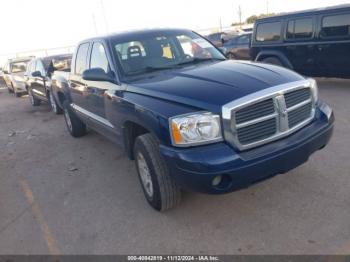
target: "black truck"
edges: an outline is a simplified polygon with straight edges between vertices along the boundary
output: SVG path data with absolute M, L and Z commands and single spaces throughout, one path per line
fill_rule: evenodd
M 86 134 L 88 127 L 97 131 L 116 143 L 122 145 L 130 159 L 134 159 L 145 196 L 150 205 L 157 210 L 169 209 L 180 201 L 181 189 L 214 194 L 222 194 L 246 187 L 280 173 L 284 173 L 306 162 L 312 153 L 326 146 L 332 134 L 334 118 L 331 108 L 319 100 L 316 82 L 284 68 L 266 64 L 227 60 L 218 49 L 195 32 L 179 29 L 158 29 L 127 32 L 85 40 L 79 44 L 72 60 L 71 73 L 55 72 L 52 78 L 52 88 L 55 98 L 63 109 L 67 128 L 73 137 L 80 137 Z
M 339 6 L 289 13 L 257 20 L 254 27 L 251 49 L 251 56 L 253 60 L 283 66 L 308 76 L 341 77 L 350 78 L 350 4 Z

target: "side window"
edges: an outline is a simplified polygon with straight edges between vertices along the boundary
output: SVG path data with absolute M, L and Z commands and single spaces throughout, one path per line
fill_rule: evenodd
M 238 44 L 249 44 L 250 40 L 250 39 L 249 35 L 246 35 L 239 37 L 237 41 Z
M 279 22 L 270 22 L 259 24 L 257 27 L 256 39 L 258 42 L 262 42 L 279 41 L 281 38 L 281 30 L 282 24 L 279 20 Z
M 291 20 L 288 22 L 286 38 L 289 39 L 307 39 L 312 37 L 313 35 L 313 19 L 311 18 L 303 18 L 301 19 Z
M 83 72 L 83 71 L 87 69 L 87 58 L 89 46 L 89 43 L 85 43 L 80 45 L 77 51 L 76 59 L 75 64 L 75 74 L 81 75 Z
M 44 75 L 45 77 L 45 70 L 41 61 L 39 60 L 37 60 L 35 68 L 35 71 L 39 71 L 43 77 Z
M 91 56 L 90 64 L 90 68 L 99 68 L 103 69 L 107 74 L 108 71 L 108 60 L 106 55 L 105 50 L 102 44 L 100 43 L 94 43 L 93 46 Z
M 338 14 L 340 15 L 325 16 L 322 20 L 322 25 L 321 36 L 324 37 L 349 37 L 350 35 L 350 14 Z
M 31 73 L 35 71 L 36 64 L 36 60 L 34 60 L 31 64 L 31 68 L 30 69 Z

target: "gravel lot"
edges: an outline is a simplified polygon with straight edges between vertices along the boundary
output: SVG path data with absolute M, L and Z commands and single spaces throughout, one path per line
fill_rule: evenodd
M 320 96 L 334 108 L 336 116 L 336 124 L 334 136 L 329 146 L 313 155 L 308 163 L 294 170 L 244 190 L 221 196 L 211 196 L 192 193 L 184 193 L 182 204 L 176 209 L 163 213 L 158 213 L 148 206 L 143 196 L 133 162 L 129 161 L 120 149 L 101 136 L 93 132 L 80 139 L 73 139 L 66 130 L 63 117 L 54 115 L 46 104 L 35 108 L 30 105 L 27 97 L 15 98 L 4 89 L 0 90 L 0 254 L 177 254 L 181 253 L 200 254 L 206 253 L 217 254 L 350 254 L 350 81 L 331 79 L 319 79 Z

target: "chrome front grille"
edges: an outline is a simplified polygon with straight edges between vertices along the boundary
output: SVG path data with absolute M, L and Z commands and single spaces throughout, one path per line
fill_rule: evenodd
M 311 122 L 315 114 L 315 107 L 316 93 L 313 80 L 306 80 L 266 89 L 233 102 L 223 107 L 224 129 L 226 139 L 239 149 L 243 150 L 255 147 L 278 139 L 294 132 Z
M 258 123 L 243 127 L 238 129 L 237 132 L 237 137 L 241 144 L 249 144 L 255 142 L 255 141 L 265 139 L 276 134 L 277 130 L 277 121 L 274 117 L 273 119 L 266 120 Z
M 236 113 L 236 123 L 239 124 L 268 115 L 274 113 L 275 110 L 274 105 L 273 98 L 262 101 L 242 109 L 237 112 Z

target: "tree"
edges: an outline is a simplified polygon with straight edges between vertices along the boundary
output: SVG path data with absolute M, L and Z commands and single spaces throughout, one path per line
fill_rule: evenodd
M 257 15 L 253 15 L 251 16 L 246 19 L 246 23 L 248 24 L 252 24 L 256 22 L 255 21 L 259 18 Z

